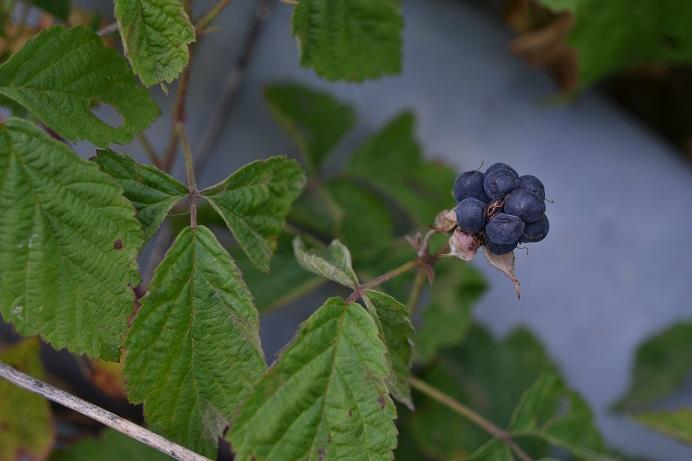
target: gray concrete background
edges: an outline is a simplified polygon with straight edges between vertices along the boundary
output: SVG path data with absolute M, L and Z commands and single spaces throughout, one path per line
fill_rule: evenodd
M 544 181 L 550 200 L 551 235 L 527 255 L 518 254 L 518 274 L 523 284 L 522 301 L 515 300 L 510 283 L 479 259 L 476 264 L 486 273 L 492 288 L 476 309 L 477 318 L 501 336 L 516 325 L 528 325 L 544 342 L 573 387 L 585 395 L 596 411 L 598 422 L 611 443 L 630 453 L 665 461 L 692 460 L 692 450 L 607 412 L 607 406 L 626 389 L 634 348 L 648 335 L 678 319 L 690 318 L 692 291 L 690 272 L 692 221 L 686 199 L 692 196 L 692 169 L 669 146 L 595 93 L 587 93 L 569 106 L 557 106 L 546 103 L 555 90 L 545 74 L 530 68 L 507 51 L 508 32 L 496 19 L 459 0 L 404 1 L 405 30 L 404 71 L 401 75 L 360 85 L 332 84 L 318 80 L 311 71 L 299 68 L 295 43 L 290 37 L 290 7 L 279 3 L 266 26 L 244 82 L 241 95 L 200 184 L 209 186 L 249 160 L 275 154 L 296 154 L 292 143 L 276 125 L 261 99 L 262 86 L 273 81 L 298 80 L 332 92 L 355 105 L 360 123 L 339 150 L 346 153 L 402 109 L 414 109 L 418 118 L 418 136 L 425 151 L 463 170 L 498 161 L 510 162 L 521 173 L 532 173 Z M 189 124 L 193 145 L 209 121 L 224 82 L 237 55 L 256 1 L 235 0 L 216 23 L 222 30 L 206 38 L 193 69 Z M 304 303 L 263 318 L 263 338 L 269 357 L 289 339 L 298 323 L 317 306 Z M 150 130 L 150 136 L 160 148 L 167 138 L 169 98 L 154 90 L 165 114 Z M 124 149 L 141 157 L 140 147 L 134 144 Z M 196 6 L 204 10 L 212 1 L 198 1 Z

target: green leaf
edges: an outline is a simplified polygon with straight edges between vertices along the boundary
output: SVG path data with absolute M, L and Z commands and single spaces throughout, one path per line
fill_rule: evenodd
M 143 165 L 136 162 L 127 156 L 108 150 L 101 150 L 93 160 L 98 164 L 102 171 L 114 178 L 123 188 L 125 197 L 132 202 L 137 211 L 137 218 L 144 228 L 144 237 L 147 241 L 154 235 L 172 207 L 189 193 L 187 188 L 174 178 L 166 173 L 151 165 Z
M 218 439 L 239 405 L 251 391 L 254 382 L 264 371 L 265 365 L 258 332 L 259 322 L 252 298 L 231 258 L 208 229 L 202 226 L 183 230 L 156 271 L 151 285 L 126 341 L 127 352 L 125 370 L 130 400 L 136 403 L 144 403 L 144 414 L 152 429 L 206 456 L 215 455 Z
M 147 87 L 162 82 L 170 83 L 178 77 L 189 60 L 188 45 L 195 41 L 195 30 L 188 17 L 180 0 L 115 0 L 115 12 L 125 52 L 134 70 Z
M 667 411 L 657 411 L 645 412 L 635 415 L 635 419 L 649 428 L 668 436 L 676 439 L 688 444 L 692 444 L 692 410 L 684 408 L 682 409 Z
M 370 191 L 352 181 L 342 180 L 335 180 L 326 184 L 326 189 L 343 211 L 343 216 L 337 230 L 337 234 L 347 247 L 352 249 L 354 259 L 362 259 L 385 250 L 393 237 L 394 225 L 390 209 L 382 200 Z
M 133 139 L 135 133 L 147 127 L 159 114 L 158 108 L 144 89 L 138 86 L 125 59 L 114 50 L 105 46 L 102 40 L 94 31 L 81 27 L 68 29 L 61 26 L 54 26 L 40 33 L 0 67 L 0 93 L 23 105 L 49 127 L 67 139 L 75 141 L 86 139 L 101 147 L 105 147 L 110 143 L 126 143 Z M 119 127 L 109 126 L 89 110 L 95 102 L 110 105 L 118 111 L 123 121 Z
M 81 159 L 64 144 L 53 139 L 32 124 L 24 120 L 12 118 L 0 126 L 0 225 L 0 310 L 5 320 L 13 323 L 20 334 L 25 336 L 39 334 L 58 349 L 65 347 L 75 353 L 86 353 L 93 356 L 117 361 L 122 337 L 127 327 L 126 318 L 132 312 L 134 297 L 131 287 L 137 286 L 139 279 L 136 257 L 142 242 L 142 232 L 131 205 L 122 195 L 121 187 L 93 163 Z
M 415 120 L 412 113 L 405 112 L 388 123 L 382 130 L 367 141 L 353 154 L 347 167 L 348 172 L 367 181 L 370 186 L 387 194 L 419 225 L 432 224 L 438 211 L 454 206 L 450 192 L 455 178 L 455 172 L 442 164 L 424 159 L 419 146 L 414 137 Z
M 332 241 L 328 248 L 322 248 L 314 247 L 307 249 L 301 237 L 296 237 L 293 241 L 293 245 L 295 257 L 300 265 L 306 270 L 350 288 L 355 289 L 359 283 L 352 266 L 351 256 L 349 250 L 337 240 Z
M 523 395 L 513 414 L 510 426 L 510 432 L 515 436 L 519 435 L 536 437 L 544 440 L 550 444 L 567 450 L 580 459 L 586 461 L 614 461 L 612 457 L 604 453 L 604 446 L 603 439 L 593 421 L 593 414 L 587 403 L 575 392 L 568 388 L 561 379 L 552 373 L 546 373 L 540 377 Z
M 34 5 L 43 10 L 64 21 L 68 20 L 70 9 L 70 0 L 30 0 Z
M 324 279 L 305 271 L 298 263 L 293 253 L 292 237 L 284 233 L 279 236 L 277 250 L 271 262 L 271 274 L 264 273 L 256 269 L 244 253 L 237 251 L 232 253 L 236 259 L 250 290 L 255 297 L 255 303 L 260 313 L 265 313 L 299 298 L 314 289 L 325 283 Z
M 364 299 L 377 321 L 384 342 L 387 348 L 388 356 L 392 370 L 392 375 L 388 381 L 388 385 L 392 396 L 413 410 L 413 403 L 409 384 L 412 348 L 414 331 L 407 307 L 386 293 L 370 290 Z
M 276 241 L 283 227 L 286 216 L 293 202 L 300 194 L 305 183 L 304 172 L 296 161 L 284 157 L 273 157 L 266 160 L 255 161 L 238 170 L 222 182 L 202 192 L 212 206 L 222 217 L 237 241 L 253 263 L 262 271 L 268 272 L 272 255 L 276 247 Z
M 392 460 L 392 449 L 396 446 L 395 407 L 389 397 L 385 381 L 389 372 L 385 346 L 381 341 L 376 323 L 368 312 L 357 304 L 346 305 L 341 298 L 331 298 L 305 321 L 293 341 L 287 347 L 277 361 L 256 385 L 253 393 L 245 403 L 231 428 L 229 439 L 239 461 L 251 460 L 348 459 Z
M 505 340 L 497 341 L 482 327 L 474 324 L 469 331 L 463 344 L 452 349 L 442 352 L 432 367 L 421 376 L 423 380 L 473 409 L 500 427 L 508 427 L 512 413 L 524 391 L 529 388 L 542 373 L 554 371 L 555 367 L 539 342 L 531 333 L 523 329 L 514 330 Z M 414 395 L 417 407 L 416 412 L 410 415 L 407 422 L 419 446 L 428 456 L 438 459 L 454 459 L 469 456 L 490 439 L 489 435 L 450 410 L 434 401 Z M 538 455 L 543 446 L 533 447 Z
M 472 323 L 472 310 L 475 304 L 485 291 L 487 287 L 484 277 L 472 265 L 455 261 L 448 260 L 439 262 L 435 269 L 435 282 L 430 289 L 430 301 L 422 315 L 422 323 L 416 334 L 416 359 L 425 362 L 432 360 L 437 354 L 440 349 L 456 345 L 462 342 Z
M 0 433 L 0 460 L 41 460 L 46 458 L 52 447 L 54 438 L 54 432 L 51 411 L 48 401 L 36 394 L 26 391 L 3 379 L 0 379 Z M 39 341 L 35 339 L 26 339 L 16 344 L 0 350 L 0 362 L 11 366 L 38 379 L 43 379 L 44 371 L 39 355 L 40 345 Z
M 692 15 L 692 3 L 683 1 L 640 0 L 634 3 L 628 0 L 613 0 L 606 2 L 595 0 L 540 0 L 544 5 L 560 10 L 570 9 L 574 17 L 574 26 L 568 38 L 569 42 L 577 51 L 579 68 L 578 72 L 581 86 L 586 86 L 608 75 L 642 64 L 654 63 L 687 64 L 692 63 L 692 31 L 689 27 L 689 19 Z
M 329 80 L 341 80 L 360 81 L 388 74 L 395 74 L 401 71 L 402 38 L 403 20 L 400 13 L 400 2 L 396 0 L 381 0 L 377 1 L 365 0 L 302 0 L 296 5 L 292 21 L 292 29 L 298 43 L 301 65 L 313 68 L 319 76 Z
M 465 461 L 515 461 L 511 450 L 507 444 L 497 440 L 491 440 L 480 448 L 471 456 L 465 459 Z
M 65 450 L 57 451 L 51 456 L 50 461 L 84 461 L 88 460 L 109 461 L 120 461 L 124 460 L 141 461 L 164 461 L 173 459 L 168 456 L 112 429 L 105 429 L 98 438 L 87 437 L 83 438 Z
M 315 90 L 295 83 L 269 85 L 265 89 L 264 95 L 273 113 L 279 122 L 291 136 L 300 149 L 306 161 L 312 169 L 319 169 L 333 149 L 342 138 L 353 126 L 355 117 L 352 107 L 337 100 L 328 93 Z
M 680 322 L 656 334 L 645 341 L 637 348 L 630 386 L 625 394 L 616 404 L 617 409 L 627 411 L 633 411 L 666 396 L 682 385 L 685 380 L 692 372 L 692 322 Z

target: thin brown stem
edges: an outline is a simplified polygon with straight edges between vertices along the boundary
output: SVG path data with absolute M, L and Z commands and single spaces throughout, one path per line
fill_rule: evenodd
M 107 25 L 98 30 L 97 33 L 100 37 L 103 37 L 115 32 L 119 30 L 119 25 L 116 21 L 112 23 Z
M 196 180 L 195 176 L 194 163 L 190 146 L 186 132 L 185 127 L 183 122 L 178 122 L 175 127 L 175 131 L 177 132 L 177 136 L 181 143 L 185 162 L 187 183 L 188 185 L 190 205 L 190 226 L 195 229 L 197 225 L 197 204 L 199 196 L 199 192 L 197 188 Z
M 61 390 L 45 382 L 38 380 L 3 363 L 0 363 L 0 376 L 15 385 L 71 409 L 103 424 L 181 461 L 210 461 L 209 459 L 196 453 L 117 415 Z
M 204 33 L 208 27 L 230 2 L 230 0 L 219 0 L 213 7 L 196 22 L 195 27 L 196 32 L 199 36 Z
M 465 418 L 485 431 L 492 436 L 498 439 L 504 443 L 523 461 L 533 461 L 533 459 L 516 444 L 509 433 L 505 431 L 470 408 L 434 387 L 415 377 L 411 377 L 410 382 L 411 386 L 423 394 L 429 397 Z
M 264 24 L 271 11 L 272 0 L 262 0 L 259 6 L 245 38 L 243 48 L 232 69 L 225 84 L 218 104 L 210 120 L 198 146 L 195 150 L 196 154 L 196 170 L 201 173 L 205 169 L 211 153 L 221 135 L 228 115 L 236 104 L 242 83 L 245 77 L 247 69 L 259 39 Z
M 159 168 L 161 167 L 161 162 L 157 153 L 152 144 L 144 132 L 139 132 L 137 137 L 141 144 L 147 156 L 153 165 Z
M 424 269 L 419 269 L 417 273 L 411 288 L 408 299 L 407 303 L 408 311 L 412 316 L 418 305 L 427 276 Z
M 351 303 L 355 301 L 369 290 L 378 286 L 390 280 L 423 264 L 423 262 L 419 259 L 415 259 L 405 263 L 400 266 L 389 271 L 357 287 L 347 300 L 347 303 Z

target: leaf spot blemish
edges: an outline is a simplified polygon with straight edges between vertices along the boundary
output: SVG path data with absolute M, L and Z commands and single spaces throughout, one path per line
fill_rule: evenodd
M 123 244 L 122 240 L 118 239 L 114 242 L 114 249 L 119 250 L 123 248 Z
M 378 403 L 381 409 L 385 407 L 385 401 L 384 397 L 380 396 L 378 399 Z

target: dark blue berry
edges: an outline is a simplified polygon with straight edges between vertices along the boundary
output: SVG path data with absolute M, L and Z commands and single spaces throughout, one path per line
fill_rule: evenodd
M 485 245 L 488 250 L 492 253 L 496 255 L 500 255 L 508 253 L 512 251 L 517 247 L 518 243 L 508 244 L 496 244 L 490 241 L 486 241 Z
M 497 168 L 490 172 L 486 173 L 484 183 L 484 189 L 488 197 L 492 200 L 500 200 L 507 194 L 519 186 L 519 182 L 517 174 L 513 170 L 505 168 Z
M 515 173 L 514 174 L 518 176 L 517 172 L 510 166 L 504 163 L 499 162 L 489 166 L 486 170 L 486 175 L 491 172 L 500 169 L 506 169 L 511 171 Z
M 484 191 L 484 179 L 485 175 L 482 172 L 474 170 L 475 171 L 468 171 L 459 175 L 456 179 L 453 191 L 456 201 L 459 202 L 467 198 L 471 197 L 486 203 L 490 201 Z
M 483 202 L 474 198 L 469 197 L 464 199 L 458 203 L 455 209 L 457 218 L 457 223 L 462 230 L 472 234 L 482 231 L 485 225 L 485 214 L 486 208 Z
M 516 189 L 506 196 L 504 203 L 504 212 L 508 214 L 516 216 L 526 223 L 534 223 L 541 219 L 546 210 L 545 202 L 535 194 L 525 189 Z
M 487 224 L 485 228 L 486 238 L 494 244 L 500 244 L 505 245 L 514 244 L 518 242 L 524 233 L 525 225 L 521 219 L 516 216 L 503 213 L 499 213 L 492 218 Z
M 521 240 L 523 242 L 531 243 L 538 242 L 544 239 L 547 235 L 549 231 L 549 222 L 547 216 L 543 215 L 541 219 L 534 223 L 528 224 L 525 227 L 524 233 Z
M 545 200 L 545 191 L 544 186 L 539 179 L 532 175 L 526 175 L 519 178 L 520 186 L 521 188 L 532 192 L 538 196 L 543 200 Z

